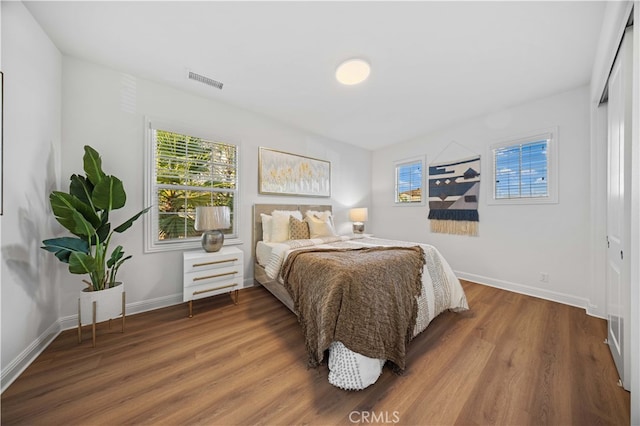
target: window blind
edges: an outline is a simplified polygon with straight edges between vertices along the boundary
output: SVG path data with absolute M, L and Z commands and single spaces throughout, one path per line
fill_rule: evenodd
M 153 191 L 156 206 L 154 222 L 155 226 L 155 242 L 164 243 L 198 237 L 200 233 L 194 230 L 195 210 L 196 206 L 228 206 L 231 211 L 231 228 L 222 231 L 228 236 L 233 238 L 237 235 L 234 217 L 237 194 L 237 145 L 204 139 L 161 129 L 151 129 L 152 135 L 154 172 Z
M 549 196 L 548 180 L 548 149 L 550 138 L 528 142 L 510 145 L 494 149 L 495 190 L 494 199 L 540 198 Z

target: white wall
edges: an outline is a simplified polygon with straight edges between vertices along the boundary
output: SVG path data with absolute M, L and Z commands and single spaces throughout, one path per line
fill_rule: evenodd
M 632 285 L 631 292 L 631 340 L 630 344 L 631 362 L 631 424 L 640 424 L 640 284 L 640 30 L 638 26 L 640 22 L 640 1 L 635 0 L 634 5 L 634 20 L 635 24 L 634 33 L 633 73 L 632 128 L 632 180 L 633 184 L 631 200 L 632 205 L 631 210 L 631 258 L 631 281 Z
M 589 172 L 589 92 L 587 86 L 455 125 L 449 128 L 374 152 L 372 168 L 377 171 L 372 180 L 373 206 L 368 229 L 378 235 L 385 237 L 395 237 L 432 244 L 440 250 L 460 277 L 474 281 L 583 307 L 588 307 L 587 283 L 590 279 L 588 268 L 590 258 L 589 209 L 590 205 Z M 394 161 L 425 154 L 427 163 L 468 157 L 476 153 L 482 157 L 479 237 L 470 237 L 431 233 L 427 219 L 428 207 L 394 206 L 393 177 Z M 559 153 L 559 203 L 539 205 L 487 205 L 487 197 L 491 171 L 489 145 L 507 139 L 558 125 Z M 540 272 L 548 273 L 549 283 L 540 282 Z
M 365 150 L 310 134 L 249 112 L 177 90 L 165 85 L 142 79 L 77 59 L 63 57 L 63 126 L 62 177 L 82 171 L 83 145 L 90 144 L 102 154 L 104 170 L 121 178 L 127 191 L 128 205 L 112 215 L 125 220 L 143 207 L 144 132 L 143 127 L 145 115 L 185 123 L 240 145 L 240 174 L 239 236 L 245 256 L 245 282 L 251 285 L 253 272 L 251 260 L 252 204 L 257 203 L 332 203 L 341 232 L 348 232 L 347 214 L 348 206 L 368 204 L 371 178 L 370 152 Z M 182 301 L 182 252 L 143 254 L 143 224 L 140 220 L 127 233 L 116 236 L 127 252 L 134 255 L 120 270 L 119 277 L 127 284 L 127 298 L 131 312 Z M 331 161 L 332 198 L 279 197 L 259 195 L 257 189 L 258 146 L 266 147 Z M 76 311 L 76 293 L 81 288 L 78 275 L 62 274 L 61 316 L 71 324 Z
M 632 226 L 631 257 L 632 255 L 631 278 L 632 285 L 631 292 L 631 340 L 630 344 L 631 360 L 631 424 L 640 424 L 640 285 L 640 30 L 638 26 L 640 22 L 640 0 L 634 2 L 634 18 L 635 26 L 634 31 L 633 78 L 632 135 L 633 145 L 632 171 L 633 190 L 631 200 L 632 204 L 631 211 Z
M 30 358 L 58 332 L 58 289 L 54 264 L 56 260 L 39 248 L 44 237 L 53 233 L 54 223 L 48 210 L 48 192 L 57 186 L 59 163 L 61 124 L 60 100 L 61 96 L 61 55 L 25 8 L 21 2 L 2 2 L 2 65 L 4 77 L 4 211 L 2 222 L 1 302 L 2 306 L 1 319 L 2 389 L 30 362 Z

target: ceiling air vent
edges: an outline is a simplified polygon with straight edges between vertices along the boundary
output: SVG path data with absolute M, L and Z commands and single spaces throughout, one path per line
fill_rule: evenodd
M 201 75 L 190 71 L 188 73 L 188 78 L 216 88 L 222 90 L 223 86 L 223 83 L 218 81 Z

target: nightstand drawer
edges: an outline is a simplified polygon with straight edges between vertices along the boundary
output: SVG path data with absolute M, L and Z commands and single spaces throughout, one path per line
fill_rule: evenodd
M 236 279 L 227 279 L 225 280 L 197 285 L 184 288 L 183 301 L 194 300 L 226 293 L 242 288 L 242 282 Z
M 226 269 L 230 267 L 241 268 L 243 267 L 242 262 L 242 256 L 240 256 L 236 253 L 231 253 L 229 254 L 223 254 L 213 257 L 199 257 L 185 258 L 184 263 L 184 273 L 187 274 L 196 272 L 197 273 L 203 271 L 212 271 L 220 269 Z
M 184 288 L 206 284 L 216 284 L 225 281 L 236 280 L 241 277 L 241 269 L 240 265 L 223 268 L 208 269 L 184 274 Z

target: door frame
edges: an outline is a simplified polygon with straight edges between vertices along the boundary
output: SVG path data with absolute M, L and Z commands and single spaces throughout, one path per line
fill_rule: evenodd
M 602 318 L 606 318 L 606 289 L 604 285 L 606 265 L 606 207 L 602 201 L 606 196 L 607 165 L 606 161 L 607 109 L 599 106 L 603 91 L 625 28 L 631 13 L 634 18 L 632 88 L 632 156 L 631 163 L 632 185 L 630 189 L 631 203 L 631 233 L 629 258 L 632 259 L 630 271 L 631 289 L 631 335 L 630 339 L 631 351 L 631 424 L 640 424 L 640 181 L 640 28 L 640 1 L 607 2 L 598 44 L 598 48 L 594 62 L 590 87 L 590 110 L 591 158 L 592 174 L 590 182 L 591 186 L 591 264 L 592 278 L 589 282 L 588 296 L 589 300 L 588 313 Z

